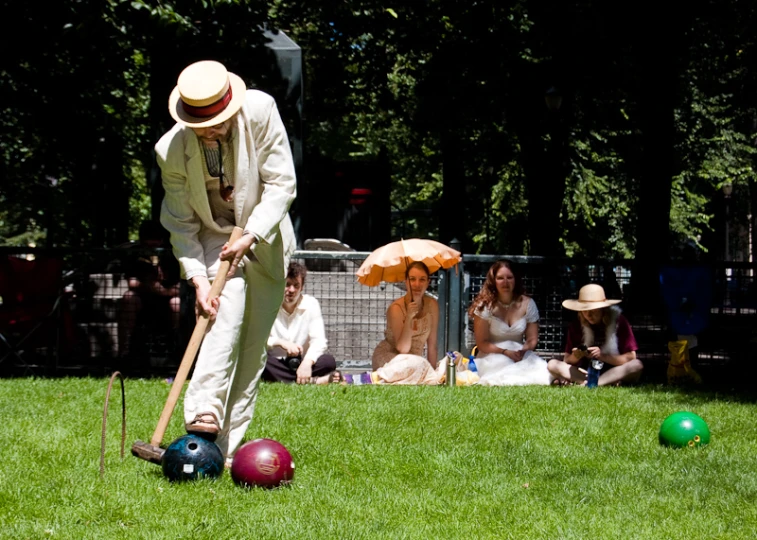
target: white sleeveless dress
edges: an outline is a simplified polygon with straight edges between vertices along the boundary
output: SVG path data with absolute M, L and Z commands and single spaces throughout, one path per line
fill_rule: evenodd
M 475 358 L 475 362 L 480 378 L 479 385 L 495 386 L 548 385 L 554 380 L 547 368 L 547 362 L 532 351 L 527 351 L 522 360 L 518 363 L 503 354 L 493 353 L 483 354 Z M 517 321 L 511 326 L 501 319 L 495 316 L 486 308 L 476 311 L 475 315 L 489 322 L 489 340 L 501 349 L 516 351 L 522 349 L 524 336 L 527 324 L 540 321 L 538 310 L 533 299 L 529 299 L 525 316 Z

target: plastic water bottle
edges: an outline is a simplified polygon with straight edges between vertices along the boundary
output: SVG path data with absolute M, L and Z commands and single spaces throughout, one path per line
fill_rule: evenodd
M 445 357 L 446 365 L 446 382 L 448 386 L 455 387 L 456 385 L 456 370 L 454 352 L 447 352 Z
M 474 359 L 474 355 L 469 355 L 468 369 L 473 372 L 477 372 L 477 368 Z
M 598 385 L 598 380 L 601 370 L 603 366 L 603 362 L 592 358 L 587 373 L 587 388 L 596 388 Z

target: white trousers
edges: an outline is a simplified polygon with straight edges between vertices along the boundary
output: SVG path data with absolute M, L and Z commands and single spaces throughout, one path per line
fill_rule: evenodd
M 210 325 L 202 343 L 190 382 L 184 398 L 184 414 L 186 423 L 192 421 L 198 413 L 214 412 L 220 420 L 221 430 L 216 443 L 229 462 L 241 443 L 253 416 L 259 381 L 266 362 L 266 343 L 283 299 L 285 281 L 272 278 L 258 262 L 246 257 L 234 276 L 227 281 L 221 294 L 217 317 Z M 209 279 L 214 279 L 220 264 L 218 256 L 228 236 L 209 234 L 207 229 L 201 238 L 204 246 Z

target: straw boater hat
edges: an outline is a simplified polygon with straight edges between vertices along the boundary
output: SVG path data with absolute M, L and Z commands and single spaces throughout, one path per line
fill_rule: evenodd
M 585 311 L 602 308 L 617 304 L 621 302 L 621 300 L 606 299 L 603 287 L 597 284 L 589 284 L 582 287 L 579 292 L 579 298 L 566 300 L 562 302 L 563 307 L 575 311 Z
M 194 128 L 201 128 L 217 125 L 231 118 L 241 107 L 245 99 L 246 86 L 243 80 L 237 75 L 227 71 L 223 64 L 215 61 L 200 61 L 190 65 L 184 69 L 178 77 L 178 81 L 169 98 L 169 111 L 172 117 L 180 124 Z

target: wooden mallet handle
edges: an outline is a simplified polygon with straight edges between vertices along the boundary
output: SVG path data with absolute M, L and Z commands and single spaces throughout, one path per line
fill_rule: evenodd
M 189 342 L 174 380 L 167 400 L 151 440 L 151 445 L 158 447 L 161 443 L 182 389 L 203 339 L 209 323 L 208 315 L 202 315 L 197 321 Z M 207 299 L 211 300 L 219 296 L 226 282 L 226 277 L 231 265 L 230 261 L 221 261 L 216 277 L 213 282 Z M 232 244 L 242 236 L 244 230 L 235 226 L 228 243 Z

